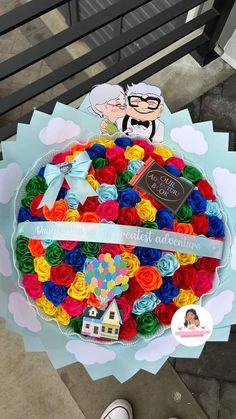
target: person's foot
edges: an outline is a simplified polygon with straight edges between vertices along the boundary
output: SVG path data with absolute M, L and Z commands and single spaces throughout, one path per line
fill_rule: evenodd
M 128 401 L 120 399 L 118 399 L 111 403 L 103 413 L 101 417 L 101 419 L 133 419 L 132 407 Z

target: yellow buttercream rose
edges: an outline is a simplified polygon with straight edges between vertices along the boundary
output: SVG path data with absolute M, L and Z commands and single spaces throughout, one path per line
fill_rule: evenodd
M 135 205 L 136 208 L 139 216 L 142 221 L 155 221 L 156 213 L 157 213 L 157 209 L 153 206 L 149 200 L 145 199 L 141 199 L 141 201 Z
M 176 252 L 175 255 L 178 260 L 179 261 L 181 265 L 186 265 L 195 263 L 197 260 L 197 256 L 195 255 L 189 254 L 178 252 Z
M 76 222 L 78 219 L 80 215 L 78 211 L 74 209 L 69 209 L 68 211 L 67 209 L 65 221 L 72 222 Z
M 193 294 L 191 290 L 188 290 L 180 289 L 180 292 L 178 296 L 174 298 L 173 297 L 173 302 L 179 307 L 186 306 L 184 305 L 194 304 L 199 298 Z
M 74 282 L 73 282 L 68 290 L 68 295 L 78 300 L 88 299 L 90 292 L 89 285 L 86 283 L 85 278 L 85 274 L 81 272 L 78 272 L 75 277 Z
M 121 255 L 121 258 L 125 261 L 127 265 L 128 271 L 127 275 L 131 278 L 135 276 L 135 274 L 138 270 L 140 266 L 140 262 L 136 255 L 131 253 L 125 252 L 124 251 Z
M 114 140 L 107 138 L 99 138 L 95 139 L 92 143 L 91 141 L 92 146 L 94 144 L 99 144 L 103 145 L 108 148 L 112 148 L 114 145 Z
M 81 153 L 81 151 L 76 151 L 71 155 L 66 156 L 66 157 L 65 161 L 69 163 L 73 161 L 77 155 Z
M 56 308 L 53 303 L 46 298 L 44 294 L 40 299 L 35 300 L 37 305 L 42 308 L 45 313 L 46 314 L 50 316 L 54 316 L 57 310 L 57 306 Z
M 47 281 L 50 277 L 50 273 L 51 267 L 50 265 L 43 256 L 41 256 L 39 257 L 34 259 L 34 269 L 38 276 L 39 281 L 43 282 Z
M 91 175 L 87 175 L 86 179 L 93 189 L 95 190 L 99 187 L 99 183 L 95 178 L 94 176 L 90 174 Z
M 144 156 L 144 149 L 141 147 L 137 145 L 133 145 L 135 146 L 128 146 L 125 151 L 124 155 L 127 160 L 143 160 Z
M 156 146 L 154 149 L 154 153 L 159 154 L 163 159 L 165 161 L 174 155 L 172 151 L 165 147 L 161 146 Z
M 68 313 L 64 310 L 62 306 L 61 305 L 57 307 L 57 309 L 55 317 L 58 321 L 60 323 L 65 326 L 69 325 L 70 321 L 70 317 Z

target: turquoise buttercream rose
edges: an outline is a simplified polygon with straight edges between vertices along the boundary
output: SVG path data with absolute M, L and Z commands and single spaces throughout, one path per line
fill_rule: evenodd
M 144 165 L 144 162 L 140 160 L 130 160 L 128 164 L 128 170 L 134 174 Z
M 176 257 L 171 253 L 163 253 L 161 257 L 157 263 L 156 264 L 157 268 L 163 277 L 170 276 L 172 276 L 176 270 L 180 267 L 180 264 Z
M 105 184 L 101 184 L 98 188 L 96 192 L 98 193 L 98 197 L 99 203 L 103 203 L 109 200 L 117 201 L 118 194 L 117 189 L 115 185 Z
M 215 216 L 221 219 L 222 217 L 221 211 L 219 206 L 217 202 L 208 200 L 206 209 L 205 214 L 211 216 Z
M 137 314 L 135 315 L 140 315 L 144 313 L 153 311 L 159 302 L 160 302 L 154 293 L 149 293 L 141 296 L 139 299 L 134 302 L 132 313 Z
M 53 240 L 47 239 L 43 240 L 42 239 L 42 244 L 44 248 L 46 248 L 53 243 Z
M 73 192 L 69 191 L 66 194 L 65 199 L 67 202 L 70 209 L 77 209 L 79 203 L 79 199 L 77 197 Z

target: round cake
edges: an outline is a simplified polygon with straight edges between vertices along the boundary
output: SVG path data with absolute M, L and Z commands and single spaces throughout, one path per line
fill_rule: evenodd
M 149 337 L 157 336 L 164 328 L 168 327 L 175 312 L 184 305 L 197 303 L 216 286 L 215 274 L 221 258 L 200 255 L 193 251 L 184 253 L 178 249 L 161 246 L 146 247 L 145 234 L 161 231 L 186 236 L 194 236 L 224 242 L 225 230 L 222 212 L 213 189 L 199 169 L 163 146 L 154 146 L 146 140 L 125 137 L 109 138 L 97 138 L 84 146 L 76 142 L 68 149 L 53 155 L 39 170 L 27 176 L 20 192 L 22 198 L 17 213 L 18 228 L 16 235 L 15 252 L 19 274 L 19 285 L 23 287 L 28 298 L 43 318 L 56 320 L 62 331 L 69 334 L 73 333 L 101 341 L 134 341 L 138 336 Z M 186 200 L 176 212 L 172 211 L 132 181 L 151 158 L 174 178 L 194 185 Z M 116 232 L 127 231 L 128 227 L 142 236 L 143 246 L 137 245 L 131 233 L 128 245 L 125 240 L 113 241 Z M 84 228 L 81 234 L 69 234 L 68 223 L 76 230 L 78 223 Z

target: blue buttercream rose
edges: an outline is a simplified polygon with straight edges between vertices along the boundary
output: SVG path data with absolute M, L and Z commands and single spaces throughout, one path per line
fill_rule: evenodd
M 60 286 L 51 281 L 46 281 L 43 285 L 43 291 L 47 299 L 53 303 L 56 308 L 66 297 L 67 295 L 67 288 L 64 286 Z
M 67 189 L 63 188 L 61 188 L 58 194 L 57 199 L 57 200 L 62 199 L 64 199 L 66 195 L 67 191 Z
M 176 257 L 171 253 L 162 253 L 162 255 L 158 262 L 156 264 L 157 268 L 161 274 L 161 275 L 166 277 L 168 276 L 172 276 L 176 270 L 180 267 L 180 264 Z
M 40 221 L 46 221 L 45 217 L 40 217 L 34 216 L 36 217 L 32 217 L 31 221 L 33 222 Z
M 141 201 L 141 199 L 138 191 L 135 190 L 130 187 L 129 187 L 122 190 L 118 193 L 118 201 L 121 207 L 134 207 L 136 204 L 137 203 Z
M 118 137 L 120 138 L 116 138 L 115 143 L 118 146 L 124 149 L 128 146 L 132 145 L 132 140 L 128 137 Z
M 153 291 L 157 297 L 157 298 L 161 300 L 161 302 L 167 304 L 171 302 L 173 298 L 174 298 L 178 295 L 180 291 L 178 287 L 174 286 L 172 283 L 171 278 L 163 278 L 163 283 L 160 288 L 154 291 Z
M 171 212 L 171 211 L 166 208 L 162 208 L 158 210 L 156 216 L 156 223 L 158 224 L 158 228 L 160 229 L 167 228 L 172 228 L 174 219 L 174 215 Z
M 70 209 L 77 209 L 79 202 L 79 200 L 75 193 L 74 193 L 69 190 L 66 194 L 65 199 L 66 200 L 68 204 Z
M 134 174 L 144 165 L 144 162 L 140 160 L 130 160 L 128 164 L 128 170 Z
M 171 174 L 175 176 L 179 177 L 181 172 L 173 165 L 164 165 L 163 167 Z
M 143 294 L 138 300 L 135 301 L 133 306 L 132 313 L 137 314 L 135 315 L 140 315 L 146 312 L 150 312 L 154 310 L 158 303 L 159 302 L 157 296 L 153 293 Z
M 83 271 L 83 267 L 86 259 L 86 257 L 82 252 L 80 248 L 80 245 L 77 245 L 75 248 L 70 251 L 66 253 L 65 258 L 65 263 L 71 264 L 75 270 L 76 271 Z
M 207 205 L 206 209 L 205 214 L 211 216 L 215 216 L 221 219 L 222 217 L 221 211 L 219 206 L 217 202 L 213 201 L 207 200 Z
M 102 144 L 93 144 L 91 148 L 86 149 L 86 151 L 88 154 L 91 160 L 92 160 L 99 157 L 105 157 L 106 149 Z
M 107 201 L 110 200 L 116 201 L 118 196 L 118 194 L 117 189 L 115 185 L 105 184 L 101 184 L 98 188 L 96 192 L 98 193 L 98 197 L 99 203 L 102 203 Z
M 21 207 L 18 214 L 18 218 L 17 219 L 18 223 L 26 221 L 32 221 L 32 217 L 30 209 L 22 207 Z
M 223 238 L 225 235 L 224 230 L 224 226 L 223 221 L 219 218 L 215 216 L 208 216 L 209 224 L 208 234 L 213 237 L 218 238 Z
M 41 167 L 38 173 L 38 176 L 44 177 L 45 167 L 46 166 L 42 167 Z
M 203 213 L 206 211 L 207 204 L 207 200 L 201 195 L 199 191 L 195 189 L 195 190 L 192 191 L 187 201 L 187 202 L 191 207 L 194 214 Z
M 138 257 L 139 260 L 141 265 L 145 265 L 150 266 L 154 265 L 160 258 L 162 253 L 161 250 L 153 248 L 140 247 L 136 247 L 134 250 L 134 254 Z

